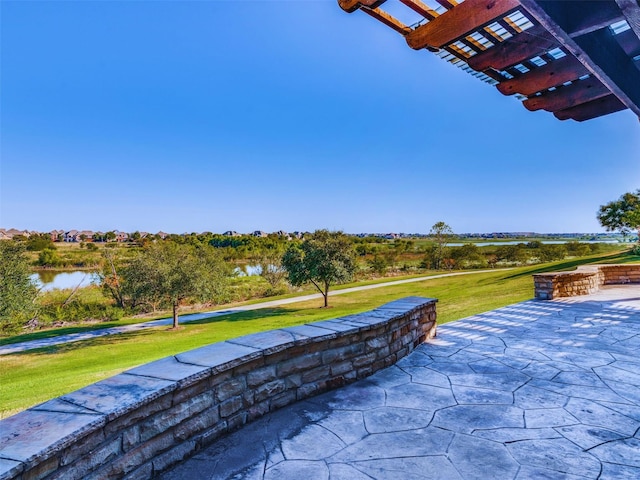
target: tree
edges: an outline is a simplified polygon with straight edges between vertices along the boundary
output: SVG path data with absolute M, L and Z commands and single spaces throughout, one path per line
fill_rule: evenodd
M 437 270 L 442 268 L 442 263 L 445 256 L 447 244 L 451 241 L 454 236 L 453 231 L 449 225 L 442 221 L 439 221 L 432 226 L 429 235 L 435 243 L 435 247 L 431 252 L 431 258 L 432 268 Z
M 151 245 L 140 253 L 126 266 L 122 270 L 123 292 L 136 297 L 140 301 L 145 300 L 151 303 L 165 302 L 171 306 L 173 314 L 173 329 L 179 326 L 178 308 L 188 300 L 210 301 L 218 298 L 223 292 L 230 273 L 228 266 L 208 247 L 197 248 L 190 245 L 181 245 L 168 241 Z
M 41 251 L 45 249 L 54 249 L 56 248 L 53 242 L 48 234 L 39 234 L 30 236 L 26 241 L 26 249 L 29 251 Z
M 287 272 L 282 263 L 282 259 L 283 253 L 276 250 L 263 253 L 258 260 L 258 264 L 260 268 L 260 276 L 269 283 L 272 292 L 275 292 L 279 284 L 284 281 L 287 276 Z
M 121 308 L 125 308 L 125 302 L 122 290 L 122 280 L 120 275 L 118 272 L 120 265 L 119 259 L 118 258 L 114 251 L 105 249 L 102 253 L 104 259 L 102 271 L 99 274 L 103 290 L 109 293 L 115 301 L 117 306 Z
M 384 276 L 387 270 L 388 264 L 387 259 L 383 256 L 376 254 L 371 258 L 367 262 L 371 270 L 380 276 Z
M 324 297 L 324 307 L 328 307 L 328 297 L 329 289 L 332 284 L 343 283 L 350 280 L 353 276 L 356 266 L 352 240 L 340 231 L 333 232 L 326 230 L 317 230 L 300 244 L 292 244 L 285 253 L 282 259 L 282 263 L 288 273 L 289 282 L 294 286 L 298 286 L 308 283 L 312 283 Z
M 624 235 L 635 229 L 638 233 L 638 240 L 640 243 L 640 188 L 634 192 L 629 192 L 624 194 L 616 201 L 612 201 L 604 205 L 601 205 L 597 213 L 597 217 L 601 225 L 608 231 L 618 231 Z
M 48 267 L 55 267 L 61 265 L 61 260 L 58 255 L 55 249 L 46 248 L 40 252 L 37 263 L 41 266 Z
M 0 241 L 0 330 L 8 332 L 16 330 L 34 316 L 36 312 L 35 300 L 38 293 L 37 287 L 31 282 L 28 259 L 25 257 L 23 247 L 12 242 L 6 241 Z
M 485 257 L 481 252 L 480 247 L 472 243 L 468 243 L 457 248 L 453 248 L 451 252 L 451 257 L 454 261 L 454 265 L 458 268 L 481 268 L 487 266 L 487 261 Z

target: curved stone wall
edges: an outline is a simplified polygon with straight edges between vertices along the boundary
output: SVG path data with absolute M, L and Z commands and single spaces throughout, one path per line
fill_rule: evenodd
M 567 272 L 556 272 L 533 275 L 534 279 L 535 299 L 550 300 L 556 298 L 593 294 L 603 285 L 635 283 L 640 283 L 640 264 L 613 264 L 611 265 L 589 265 L 579 266 L 575 271 Z
M 0 422 L 0 479 L 147 479 L 189 456 L 223 435 L 266 413 L 291 403 L 352 382 L 393 364 L 427 339 L 436 335 L 436 299 L 408 297 L 382 306 L 372 311 L 331 320 L 250 335 L 196 349 L 141 366 L 29 409 Z

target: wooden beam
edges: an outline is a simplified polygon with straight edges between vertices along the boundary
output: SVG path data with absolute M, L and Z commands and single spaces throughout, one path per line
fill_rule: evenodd
M 614 0 L 532 0 L 541 8 L 546 12 L 548 16 L 556 20 L 570 37 L 576 37 L 605 27 L 624 18 L 622 13 Z M 529 2 L 523 2 L 525 8 Z
M 581 122 L 626 109 L 626 105 L 621 102 L 615 95 L 609 95 L 593 101 L 567 109 L 558 111 L 554 113 L 555 118 L 562 120 L 572 119 Z
M 498 90 L 505 95 L 510 95 L 518 93 L 528 96 L 547 89 L 576 79 L 588 73 L 586 69 L 578 60 L 568 54 L 564 57 L 521 75 L 521 76 L 508 80 L 506 80 L 497 85 Z
M 384 24 L 388 26 L 397 32 L 403 35 L 407 35 L 411 30 L 410 28 L 391 15 L 379 9 L 362 8 L 362 12 L 363 11 L 379 21 Z
M 564 86 L 552 91 L 539 96 L 535 96 L 523 101 L 523 105 L 530 111 L 534 111 L 542 109 L 552 112 L 573 107 L 611 94 L 611 93 L 596 77 L 590 77 L 586 79 L 577 81 L 573 84 L 569 86 Z
M 493 68 L 497 70 L 503 70 L 508 67 L 514 65 L 531 58 L 555 47 L 558 45 L 557 40 L 545 30 L 543 26 L 537 25 L 494 46 L 472 57 L 468 60 L 468 64 L 475 70 L 484 70 L 488 68 Z
M 338 0 L 339 5 L 345 12 L 351 13 L 362 7 L 376 8 L 383 4 L 387 0 Z
M 566 30 L 571 37 L 576 37 L 607 27 L 613 23 L 624 19 L 622 13 L 614 2 L 610 0 L 600 0 L 579 1 L 567 2 L 563 0 L 565 8 L 569 9 L 567 14 L 570 21 Z M 571 5 L 571 3 L 577 3 L 580 5 Z
M 615 37 L 617 41 L 621 46 L 627 56 L 634 57 L 637 55 L 640 55 L 640 38 L 637 37 L 633 30 L 628 30 L 619 34 Z
M 457 39 L 470 33 L 493 21 L 497 18 L 501 18 L 520 6 L 519 0 L 466 0 L 426 24 L 418 27 L 406 37 L 408 45 L 414 49 L 421 49 L 426 47 L 441 48 Z
M 590 57 L 591 53 L 584 50 L 585 42 L 582 46 L 577 43 L 578 38 L 574 39 L 569 36 L 562 22 L 568 20 L 561 18 L 552 17 L 553 11 L 546 11 L 550 4 L 555 4 L 559 2 L 547 2 L 539 0 L 520 0 L 524 8 L 541 24 L 556 37 L 564 48 L 572 54 L 619 99 L 640 118 L 640 103 L 634 101 L 624 89 L 610 76 L 619 77 L 615 72 L 620 70 L 613 65 L 613 71 L 608 71 L 612 66 L 609 61 L 603 66 L 599 65 L 598 60 Z M 617 44 L 610 34 L 609 29 L 602 29 L 579 38 L 591 38 L 587 43 L 591 45 L 598 42 L 593 42 L 593 35 L 600 31 L 609 36 L 611 40 Z M 574 8 L 578 10 L 577 15 L 582 5 L 592 2 L 565 2 L 575 4 Z M 624 64 L 631 64 L 631 59 L 625 55 Z M 636 67 L 635 77 L 639 73 Z M 602 48 L 595 45 L 596 50 Z
M 640 4 L 635 0 L 616 0 L 616 2 L 635 35 L 640 39 Z
M 631 58 L 629 58 L 615 38 L 610 29 L 602 29 L 574 39 L 582 50 L 587 53 L 593 62 L 598 65 L 626 98 L 630 102 L 629 107 L 634 106 L 637 110 L 636 114 L 640 113 L 640 72 Z M 626 105 L 627 101 L 619 97 Z
M 447 9 L 450 9 L 457 5 L 459 3 L 455 0 L 434 0 L 442 6 Z
M 419 0 L 400 0 L 401 3 L 410 8 L 420 15 L 421 15 L 428 20 L 431 20 L 440 15 L 437 12 Z

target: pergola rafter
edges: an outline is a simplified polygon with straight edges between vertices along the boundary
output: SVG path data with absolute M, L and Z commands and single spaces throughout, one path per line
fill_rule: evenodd
M 517 95 L 530 111 L 543 110 L 551 112 L 558 118 L 582 121 L 630 108 L 640 119 L 640 0 L 357 0 L 338 0 L 341 7 L 348 12 L 362 10 L 404 36 L 408 45 L 415 49 L 427 49 L 485 81 L 494 85 L 505 95 Z M 422 19 L 412 25 L 406 25 L 384 9 L 393 2 Z

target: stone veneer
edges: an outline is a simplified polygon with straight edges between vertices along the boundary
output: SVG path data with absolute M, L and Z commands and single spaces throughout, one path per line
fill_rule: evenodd
M 534 275 L 535 299 L 550 300 L 554 298 L 593 294 L 603 285 L 635 283 L 640 283 L 640 264 L 614 264 L 610 265 L 586 265 L 578 267 L 575 271 L 565 272 L 554 272 Z
M 254 334 L 214 344 L 149 363 L 21 412 L 0 422 L 0 479 L 147 479 L 189 456 L 223 435 L 267 413 L 291 403 L 352 382 L 393 364 L 427 339 L 436 335 L 436 299 L 409 297 L 383 305 L 372 311 L 330 320 Z

